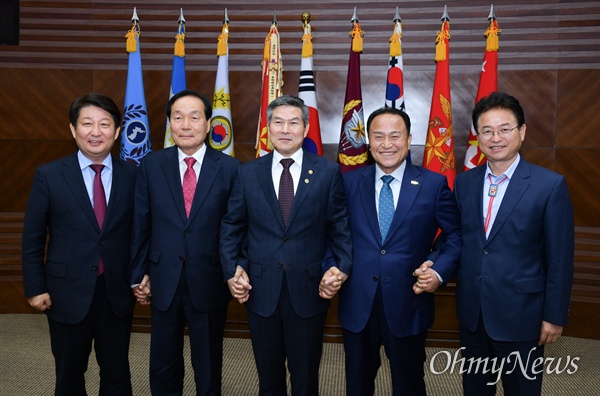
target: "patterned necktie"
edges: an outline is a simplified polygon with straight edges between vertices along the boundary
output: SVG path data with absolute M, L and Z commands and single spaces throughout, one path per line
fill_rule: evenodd
M 95 173 L 93 184 L 93 203 L 94 211 L 100 230 L 102 229 L 107 207 L 105 191 L 102 182 L 101 175 L 104 165 L 100 164 L 93 164 L 89 166 Z M 98 275 L 103 274 L 104 268 L 102 258 L 100 258 L 98 269 Z
M 385 175 L 381 177 L 383 184 L 379 197 L 379 223 L 382 240 L 382 244 L 385 239 L 392 221 L 394 214 L 394 201 L 393 194 L 391 189 L 390 184 L 394 179 L 394 177 L 389 175 Z
M 184 159 L 187 166 L 183 179 L 183 193 L 185 210 L 187 219 L 189 216 L 196 187 L 197 182 L 196 178 L 196 174 L 192 166 L 197 162 L 193 157 L 188 157 Z
M 294 192 L 293 179 L 291 174 L 289 170 L 290 166 L 294 163 L 294 160 L 290 158 L 285 158 L 280 161 L 284 169 L 281 174 L 279 188 L 279 194 L 278 196 L 279 204 L 285 227 L 290 215 L 294 197 Z

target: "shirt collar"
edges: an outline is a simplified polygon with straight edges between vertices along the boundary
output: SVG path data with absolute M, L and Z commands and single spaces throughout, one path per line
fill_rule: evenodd
M 285 157 L 275 150 L 273 152 L 273 159 L 272 168 L 274 168 L 278 165 L 280 164 L 280 160 L 284 158 L 290 158 L 294 160 L 294 164 L 296 164 L 301 167 L 302 165 L 303 154 L 303 150 L 302 148 L 298 149 L 295 153 L 288 157 Z
M 197 163 L 201 165 L 207 149 L 206 146 L 206 142 L 202 144 L 202 145 L 194 154 L 190 155 L 185 154 L 179 147 L 177 148 L 178 154 L 178 159 L 179 163 L 183 162 L 185 158 L 191 157 L 195 158 Z
M 80 167 L 81 170 L 95 163 L 87 157 L 79 150 L 78 149 L 77 156 Z M 112 155 L 109 154 L 102 162 L 101 164 L 105 166 L 107 168 L 111 170 L 113 169 L 112 164 Z
M 407 160 L 403 161 L 401 165 L 391 173 L 389 175 L 393 176 L 395 180 L 401 181 L 406 168 L 406 161 Z M 376 169 L 375 174 L 376 181 L 380 180 L 382 176 L 387 175 L 380 169 L 379 165 L 376 165 Z
M 517 156 L 515 160 L 503 174 L 506 175 L 509 180 L 513 178 L 512 177 L 520 161 L 520 154 L 517 154 Z M 497 177 L 502 175 L 494 175 L 489 166 L 489 163 L 487 163 L 486 168 L 485 178 L 487 179 L 488 175 L 492 174 L 490 175 Z

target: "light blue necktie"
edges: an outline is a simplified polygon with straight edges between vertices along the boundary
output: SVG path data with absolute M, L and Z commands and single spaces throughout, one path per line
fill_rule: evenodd
M 379 223 L 382 240 L 382 244 L 385 239 L 392 221 L 394 214 L 394 200 L 392 191 L 390 187 L 390 183 L 394 180 L 394 177 L 389 175 L 385 175 L 381 177 L 383 184 L 379 196 Z

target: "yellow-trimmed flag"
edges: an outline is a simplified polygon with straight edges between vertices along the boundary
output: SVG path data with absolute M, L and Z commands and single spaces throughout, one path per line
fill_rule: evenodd
M 151 146 L 150 133 L 144 89 L 142 71 L 142 67 L 139 42 L 140 31 L 139 20 L 136 9 L 134 8 L 132 19 L 133 25 L 126 35 L 126 50 L 128 53 L 128 70 L 123 115 L 121 138 L 120 158 L 138 165 L 142 158 L 151 151 Z
M 280 42 L 276 17 L 274 16 L 273 21 L 268 34 L 265 40 L 262 65 L 262 85 L 261 104 L 257 132 L 256 157 L 260 157 L 272 151 L 273 147 L 268 135 L 266 111 L 270 102 L 282 94 L 283 79 L 282 78 L 283 67 L 280 49 Z
M 234 145 L 230 95 L 228 77 L 228 54 L 229 22 L 227 13 L 227 9 L 225 9 L 223 24 L 221 33 L 218 38 L 217 48 L 218 64 L 212 106 L 212 110 L 211 129 L 209 135 L 209 144 L 213 148 L 234 157 Z
M 323 155 L 323 151 L 320 128 L 319 115 L 317 108 L 315 81 L 313 70 L 313 53 L 312 38 L 310 22 L 310 14 L 307 12 L 303 12 L 302 17 L 304 28 L 301 65 L 299 87 L 299 96 L 309 108 L 309 130 L 303 142 L 303 149 L 319 155 Z
M 178 27 L 176 37 L 175 35 L 174 54 L 172 68 L 172 74 L 170 92 L 169 99 L 175 94 L 186 89 L 185 57 L 185 37 L 186 33 L 185 28 L 185 21 L 182 9 L 180 9 L 180 16 L 178 22 Z M 164 146 L 165 148 L 173 146 L 175 144 L 172 137 L 172 132 L 170 126 L 169 118 L 167 116 L 166 125 L 166 131 L 164 141 Z
M 424 168 L 446 175 L 450 188 L 453 188 L 456 171 L 455 161 L 450 90 L 449 55 L 450 26 L 446 6 L 442 18 L 441 30 L 436 35 L 436 51 L 435 56 L 436 68 L 433 91 L 423 163 Z
M 342 173 L 368 165 L 368 159 L 367 134 L 364 120 L 362 94 L 360 74 L 360 54 L 363 49 L 363 38 L 364 32 L 361 30 L 355 7 L 352 19 L 353 29 L 349 34 L 352 39 L 349 60 L 347 81 L 344 104 L 337 162 L 340 164 Z
M 486 39 L 486 44 L 475 103 L 476 103 L 482 98 L 498 90 L 498 65 L 499 35 L 502 29 L 499 29 L 492 5 L 490 13 L 488 17 L 489 25 L 484 35 Z M 464 170 L 471 169 L 485 163 L 486 158 L 479 148 L 476 132 L 472 123 L 464 163 Z

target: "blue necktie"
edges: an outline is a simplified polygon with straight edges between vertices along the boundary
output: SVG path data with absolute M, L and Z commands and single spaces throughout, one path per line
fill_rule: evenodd
M 390 187 L 390 183 L 394 180 L 394 177 L 389 175 L 385 175 L 381 177 L 383 184 L 379 197 L 379 223 L 382 240 L 382 244 L 385 239 L 392 221 L 394 214 L 394 200 L 392 191 Z

